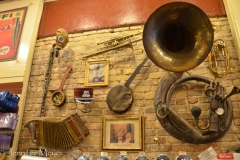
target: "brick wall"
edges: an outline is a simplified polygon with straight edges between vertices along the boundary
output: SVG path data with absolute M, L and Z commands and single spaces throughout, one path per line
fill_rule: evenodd
M 101 148 L 101 117 L 109 115 L 119 115 L 110 110 L 106 102 L 106 96 L 110 89 L 119 84 L 124 84 L 131 74 L 146 56 L 141 40 L 133 44 L 133 49 L 126 47 L 109 51 L 90 58 L 89 59 L 99 60 L 105 58 L 109 59 L 110 65 L 109 85 L 105 87 L 94 87 L 94 106 L 91 112 L 87 113 L 83 113 L 79 110 L 82 106 L 74 104 L 74 99 L 73 88 L 78 87 L 84 87 L 85 75 L 85 67 L 86 59 L 81 58 L 85 55 L 93 53 L 98 46 L 96 44 L 110 39 L 114 37 L 124 36 L 136 33 L 143 30 L 143 25 L 120 28 L 104 29 L 72 34 L 69 35 L 70 42 L 67 45 L 64 50 L 68 52 L 67 56 L 62 49 L 58 58 L 54 58 L 54 62 L 49 87 L 52 90 L 58 89 L 67 67 L 72 66 L 73 68 L 64 86 L 64 92 L 66 95 L 66 103 L 59 108 L 52 105 L 50 101 L 52 91 L 47 92 L 46 107 L 46 117 L 40 117 L 40 111 L 42 91 L 49 54 L 51 48 L 55 41 L 55 37 L 49 37 L 37 40 L 35 49 L 29 86 L 24 113 L 22 129 L 19 144 L 19 151 L 25 151 L 29 148 L 36 148 L 35 144 L 31 142 L 31 136 L 29 130 L 23 126 L 31 120 L 49 118 L 65 118 L 71 114 L 78 113 L 85 122 L 86 120 L 86 127 L 90 130 L 90 135 L 79 145 L 67 150 L 57 150 L 47 149 L 50 151 L 60 151 L 64 153 L 63 156 L 76 150 L 83 152 L 89 152 L 91 156 L 95 159 L 100 156 Z M 196 145 L 182 142 L 169 135 L 161 126 L 156 117 L 154 109 L 154 98 L 156 89 L 159 82 L 166 72 L 155 66 L 149 59 L 130 85 L 134 98 L 133 106 L 124 114 L 129 115 L 143 115 L 145 128 L 144 126 L 145 137 L 144 150 L 150 158 L 155 159 L 159 154 L 163 153 L 172 158 L 178 155 L 178 151 L 186 151 L 194 160 L 199 153 L 211 146 L 217 151 L 228 149 L 239 144 L 240 120 L 239 111 L 240 113 L 240 95 L 236 95 L 231 97 L 234 110 L 234 115 L 232 124 L 225 136 L 212 143 Z M 209 64 L 207 59 L 197 67 L 187 72 L 190 74 L 202 75 L 220 82 L 226 88 L 229 93 L 233 86 L 240 86 L 240 69 L 227 18 L 225 17 L 211 18 L 212 23 L 216 29 L 215 35 L 215 39 L 221 38 L 225 40 L 230 57 L 230 62 L 231 68 L 229 74 L 222 76 L 215 76 L 208 68 Z M 203 92 L 204 88 L 203 83 L 193 82 L 189 82 L 181 85 L 173 94 L 171 102 L 172 108 L 184 118 L 189 119 L 189 122 L 193 124 L 193 118 L 190 112 L 190 108 L 194 106 L 199 106 L 207 113 L 209 105 Z M 119 154 L 119 152 L 113 152 L 109 151 L 109 155 L 115 159 Z M 133 160 L 138 154 L 138 152 L 128 152 L 128 154 Z M 160 137 L 160 146 L 152 140 L 156 136 Z M 184 73 L 184 76 L 189 74 Z M 59 157 L 54 159 L 61 159 Z

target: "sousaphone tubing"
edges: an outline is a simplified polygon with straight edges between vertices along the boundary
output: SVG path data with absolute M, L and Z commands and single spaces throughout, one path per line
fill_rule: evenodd
M 225 99 L 226 103 L 227 111 L 224 115 L 225 120 L 224 123 L 224 129 L 216 133 L 200 131 L 196 126 L 192 126 L 170 108 L 170 101 L 173 92 L 178 85 L 189 80 L 194 80 L 201 81 L 207 84 L 212 84 L 211 80 L 205 77 L 199 76 L 189 76 L 181 78 L 184 72 L 194 68 L 203 62 L 207 57 L 212 48 L 214 37 L 213 27 L 207 15 L 198 7 L 192 4 L 184 2 L 171 2 L 157 8 L 149 17 L 144 25 L 143 36 L 143 44 L 147 55 L 152 62 L 157 66 L 169 72 L 163 77 L 161 79 L 156 91 L 154 101 L 156 115 L 160 123 L 167 132 L 175 138 L 188 143 L 208 143 L 214 141 L 224 135 L 231 123 L 232 119 L 232 107 L 229 99 Z

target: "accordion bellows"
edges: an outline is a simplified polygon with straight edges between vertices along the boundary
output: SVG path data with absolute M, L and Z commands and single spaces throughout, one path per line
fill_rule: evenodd
M 36 129 L 36 140 L 38 145 L 51 148 L 58 149 L 62 149 L 69 148 L 80 143 L 82 141 L 89 135 L 89 131 L 88 130 L 85 126 L 84 122 L 83 122 L 78 114 L 74 114 L 63 120 L 55 119 L 51 118 L 51 119 L 38 120 L 34 120 L 35 125 Z

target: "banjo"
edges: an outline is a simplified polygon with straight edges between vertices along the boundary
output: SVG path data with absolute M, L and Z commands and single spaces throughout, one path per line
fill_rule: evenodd
M 107 103 L 109 108 L 113 111 L 119 113 L 121 113 L 128 110 L 131 106 L 133 101 L 133 96 L 131 91 L 129 88 L 129 86 L 130 84 L 148 59 L 148 57 L 146 57 L 142 62 L 136 69 L 133 73 L 125 83 L 124 85 L 118 85 L 114 87 L 108 92 L 107 99 Z
M 72 69 L 72 66 L 69 66 L 66 71 L 61 83 L 59 89 L 54 92 L 51 97 L 52 103 L 56 106 L 61 106 L 65 101 L 65 95 L 63 91 L 63 87 L 67 78 L 68 75 Z

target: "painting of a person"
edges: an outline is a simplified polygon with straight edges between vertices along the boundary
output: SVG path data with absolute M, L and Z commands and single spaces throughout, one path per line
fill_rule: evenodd
M 124 134 L 125 136 L 125 130 L 120 129 L 119 131 L 118 129 L 118 134 L 117 135 L 118 139 L 117 143 L 123 143 L 123 142 L 125 139 Z
M 103 64 L 97 63 L 99 64 L 91 64 L 90 67 L 89 82 L 104 82 L 104 69 L 105 65 Z
M 134 143 L 134 124 L 111 124 L 110 129 L 111 127 L 110 139 L 110 143 Z
M 133 135 L 132 132 L 128 132 L 126 133 L 125 134 L 125 139 L 124 143 L 134 143 Z

